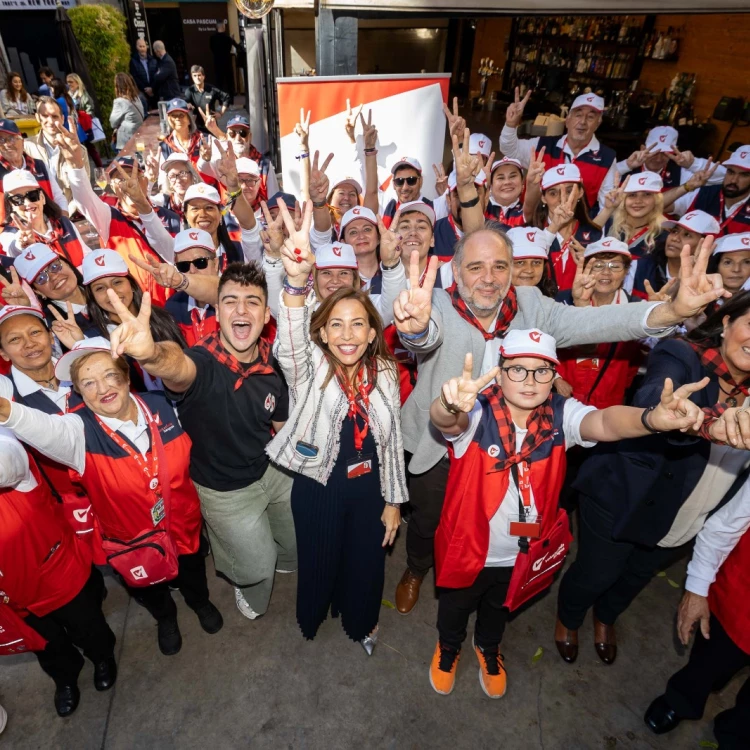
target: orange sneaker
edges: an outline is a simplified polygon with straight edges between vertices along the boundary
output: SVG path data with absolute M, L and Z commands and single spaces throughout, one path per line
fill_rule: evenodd
M 474 643 L 474 648 L 480 665 L 479 674 L 479 682 L 485 694 L 492 699 L 499 699 L 505 694 L 507 685 L 507 676 L 504 666 L 504 658 L 499 652 L 498 648 L 483 650 Z
M 441 645 L 438 640 L 432 660 L 429 673 L 431 685 L 436 692 L 445 695 L 449 695 L 452 691 L 454 687 L 457 667 L 460 657 L 460 651 Z

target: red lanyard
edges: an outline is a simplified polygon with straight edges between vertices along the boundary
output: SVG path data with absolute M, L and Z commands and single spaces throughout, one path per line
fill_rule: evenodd
M 463 236 L 463 232 L 460 232 L 456 225 L 452 214 L 449 214 L 448 217 L 449 223 L 457 239 L 459 239 Z M 421 281 L 420 284 L 421 287 Z
M 631 237 L 628 244 L 629 249 L 631 249 L 637 245 L 640 238 L 648 232 L 649 228 L 648 226 L 642 228 Z
M 565 252 L 567 251 L 579 228 L 579 222 L 576 220 L 573 230 L 567 240 L 566 239 L 560 247 L 559 255 L 555 261 L 555 263 L 559 263 L 563 271 L 566 264 Z
M 519 490 L 524 507 L 527 509 L 531 507 L 531 494 L 530 471 L 529 464 L 525 461 L 521 461 L 517 464 L 518 470 L 518 480 Z
M 207 315 L 207 310 L 205 309 L 201 310 L 197 308 L 193 308 L 191 311 L 191 319 L 192 327 L 197 337 L 196 341 L 204 338 L 204 332 L 205 322 Z
M 745 204 L 745 202 L 739 202 L 722 221 L 720 225 L 720 232 L 722 232 L 729 223 L 733 220 L 735 216 L 742 208 Z M 723 193 L 720 193 L 720 212 L 719 210 L 720 218 L 724 216 L 725 212 L 725 202 Z
M 358 373 L 357 378 L 359 382 L 358 389 L 360 398 L 358 401 L 354 386 L 347 382 L 339 381 L 346 395 L 349 405 L 348 416 L 352 418 L 354 423 L 354 437 L 355 449 L 360 453 L 369 430 L 369 419 L 368 415 L 369 401 L 368 392 L 362 379 Z M 360 429 L 357 420 L 358 414 L 364 423 L 364 427 Z

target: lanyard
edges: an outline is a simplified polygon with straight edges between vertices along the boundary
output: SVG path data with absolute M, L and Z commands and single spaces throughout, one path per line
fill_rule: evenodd
M 531 494 L 530 471 L 530 467 L 526 461 L 520 461 L 517 465 L 518 469 L 517 474 L 520 497 L 525 513 L 527 513 L 531 506 Z
M 558 239 L 558 245 L 560 245 L 560 253 L 555 262 L 564 271 L 569 255 L 569 247 L 573 239 L 574 239 L 579 228 L 579 222 L 576 220 L 573 230 L 567 240 L 565 240 L 561 246 Z
M 205 308 L 201 310 L 197 308 L 193 308 L 191 312 L 192 329 L 196 332 L 197 340 L 203 339 L 204 335 L 205 322 L 207 315 L 207 309 Z
M 357 379 L 360 381 L 357 387 L 361 401 L 357 401 L 357 394 L 354 387 L 347 381 L 341 379 L 340 382 L 346 396 L 349 405 L 348 416 L 352 418 L 354 423 L 354 440 L 356 452 L 361 453 L 364 441 L 369 431 L 369 420 L 368 416 L 369 400 L 368 393 L 363 380 L 358 373 Z M 356 419 L 358 414 L 364 422 L 364 427 L 360 429 Z
M 460 239 L 463 235 L 463 231 L 459 230 L 455 223 L 453 216 L 450 213 L 448 216 L 449 223 L 456 237 L 456 239 Z M 422 280 L 420 280 L 420 287 L 422 284 Z
M 645 235 L 648 232 L 649 228 L 648 226 L 643 227 L 630 238 L 628 245 L 629 249 L 631 249 L 636 246 L 639 242 L 641 237 Z
M 734 218 L 739 211 L 746 205 L 746 201 L 737 204 L 723 220 L 720 225 L 720 231 L 721 233 Z M 720 200 L 720 207 L 719 216 L 720 218 L 725 216 L 725 200 L 722 192 L 719 196 Z

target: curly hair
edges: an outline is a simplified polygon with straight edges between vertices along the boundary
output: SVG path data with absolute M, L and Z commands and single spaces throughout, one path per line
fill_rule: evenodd
M 265 274 L 260 266 L 254 263 L 233 262 L 229 264 L 221 275 L 218 287 L 218 297 L 220 298 L 223 287 L 230 282 L 238 283 L 241 287 L 256 286 L 262 290 L 266 303 L 268 300 L 268 289 Z

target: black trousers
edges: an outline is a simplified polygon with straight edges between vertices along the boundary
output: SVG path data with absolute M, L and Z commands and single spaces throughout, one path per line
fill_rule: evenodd
M 698 629 L 687 665 L 669 679 L 665 696 L 668 703 L 682 719 L 701 719 L 706 702 L 711 692 L 722 688 L 737 672 L 750 664 L 750 656 L 735 644 L 713 614 L 710 620 L 710 637 L 707 641 Z M 737 696 L 735 706 L 717 715 L 714 721 L 714 732 L 722 750 L 747 750 L 750 746 L 750 676 L 745 681 Z
M 126 586 L 127 590 L 134 599 L 148 610 L 157 621 L 177 618 L 177 608 L 170 591 L 170 586 L 177 586 L 184 598 L 187 605 L 194 610 L 210 601 L 206 573 L 205 556 L 200 549 L 196 553 L 188 555 L 180 555 L 178 559 L 179 569 L 177 578 L 172 581 L 160 583 L 149 587 L 141 588 Z M 205 544 L 202 537 L 201 548 Z
M 456 649 L 460 649 L 467 634 L 467 626 L 470 615 L 477 610 L 474 639 L 476 644 L 484 649 L 497 647 L 501 642 L 509 613 L 504 604 L 514 567 L 486 567 L 481 570 L 472 586 L 458 589 L 439 588 L 439 598 L 437 626 L 441 643 Z
M 411 508 L 411 514 L 407 528 L 406 544 L 407 564 L 412 573 L 421 577 L 425 576 L 434 563 L 434 537 L 440 521 L 450 464 L 447 454 L 434 467 L 422 474 L 409 474 L 409 497 Z
M 577 556 L 562 578 L 558 596 L 558 616 L 565 627 L 574 631 L 581 626 L 588 610 L 593 606 L 595 615 L 600 622 L 611 626 L 659 570 L 671 564 L 685 552 L 685 546 L 674 548 L 648 548 L 625 542 L 613 541 L 612 536 L 613 519 L 610 513 L 589 497 L 580 496 L 580 525 Z
M 49 641 L 44 650 L 35 652 L 41 667 L 55 682 L 57 686 L 76 684 L 78 676 L 85 662 L 78 649 L 95 664 L 113 656 L 116 639 L 102 612 L 103 578 L 101 572 L 92 566 L 91 575 L 79 593 L 67 604 L 41 617 L 31 614 L 24 621 Z

